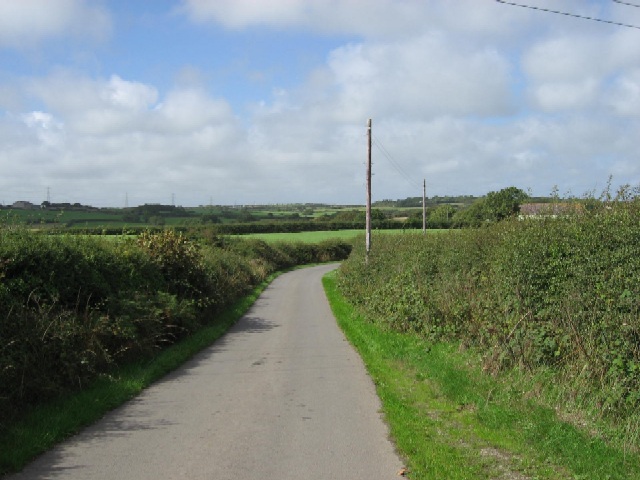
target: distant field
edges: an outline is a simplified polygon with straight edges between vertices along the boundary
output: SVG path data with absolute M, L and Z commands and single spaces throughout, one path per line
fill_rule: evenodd
M 295 230 L 314 230 L 318 228 L 330 230 L 311 233 L 253 234 L 255 238 L 263 238 L 269 242 L 282 240 L 315 243 L 330 238 L 351 239 L 364 231 L 364 206 L 308 205 L 297 204 L 266 206 L 214 206 L 187 208 L 171 205 L 147 204 L 129 208 L 108 208 L 100 209 L 76 204 L 72 206 L 35 206 L 30 209 L 21 209 L 0 207 L 0 229 L 4 226 L 24 225 L 31 229 L 51 229 L 57 231 L 83 230 L 88 233 L 131 233 L 146 228 L 210 229 L 222 235 L 240 234 L 244 232 L 291 232 Z M 380 229 L 391 228 L 401 232 L 402 226 L 415 223 L 406 220 L 422 207 L 408 207 L 398 208 L 382 206 L 374 211 L 374 221 Z M 357 230 L 336 231 L 336 228 L 353 228 Z
M 364 229 L 358 229 L 356 230 L 322 231 L 309 232 L 289 233 L 248 234 L 246 235 L 234 235 L 234 237 L 251 238 L 255 238 L 270 242 L 284 241 L 291 242 L 317 243 L 325 240 L 332 239 L 351 240 L 365 233 Z M 407 230 L 397 229 L 395 230 L 381 230 L 372 232 L 372 236 L 394 234 L 417 234 L 422 232 L 419 230 Z M 446 231 L 446 230 L 431 229 L 427 231 L 431 233 Z
M 305 232 L 283 233 L 248 234 L 246 235 L 232 235 L 233 237 L 248 238 L 253 238 L 263 240 L 267 242 L 276 242 L 281 241 L 292 242 L 317 243 L 329 239 L 351 240 L 359 235 L 364 234 L 364 230 L 341 230 L 339 231 L 321 231 Z

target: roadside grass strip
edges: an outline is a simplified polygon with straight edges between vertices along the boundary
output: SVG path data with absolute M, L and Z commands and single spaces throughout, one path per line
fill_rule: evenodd
M 178 367 L 219 338 L 248 310 L 262 292 L 279 273 L 275 273 L 255 288 L 251 294 L 243 298 L 216 317 L 215 323 L 202 329 L 180 342 L 162 351 L 152 359 L 125 366 L 107 376 L 103 376 L 97 379 L 86 389 L 65 396 L 52 403 L 35 407 L 24 414 L 14 422 L 8 425 L 0 425 L 0 475 L 18 471 L 36 456 L 46 451 L 61 441 L 75 434 L 82 428 L 100 419 L 104 414 L 131 399 L 154 382 Z
M 601 436 L 561 420 L 553 409 L 541 405 L 526 393 L 528 386 L 514 374 L 494 377 L 482 372 L 480 356 L 455 344 L 429 344 L 418 336 L 390 331 L 359 316 L 340 294 L 333 272 L 324 277 L 323 281 L 333 312 L 346 336 L 360 354 L 375 384 L 383 406 L 383 412 L 399 454 L 407 460 L 408 478 L 430 480 L 484 479 L 525 480 L 543 479 L 566 480 L 593 480 L 640 479 L 640 459 L 637 453 L 630 453 L 607 443 Z

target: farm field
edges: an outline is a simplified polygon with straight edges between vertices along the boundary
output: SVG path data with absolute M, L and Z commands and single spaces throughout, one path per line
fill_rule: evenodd
M 325 230 L 347 230 L 364 226 L 365 207 L 361 205 L 303 204 L 243 205 L 204 205 L 189 207 L 172 205 L 150 204 L 121 208 L 98 208 L 77 203 L 54 204 L 46 201 L 39 205 L 16 201 L 22 206 L 0 205 L 0 225 L 26 225 L 32 229 L 75 229 L 105 231 L 112 235 L 116 230 L 172 227 L 179 228 L 215 228 L 222 234 L 262 233 Z M 410 202 L 387 200 L 373 204 L 374 228 L 419 227 L 422 221 L 422 207 L 416 205 L 416 198 Z M 450 223 L 447 218 L 446 225 L 442 224 L 442 215 L 435 213 L 443 204 L 441 198 L 427 199 L 427 213 L 428 219 L 434 214 L 432 228 L 448 227 Z M 448 215 L 464 206 L 453 197 L 446 199 L 451 206 Z
M 314 243 L 321 241 L 333 239 L 353 240 L 360 235 L 364 234 L 364 230 L 360 229 L 356 230 L 322 231 L 310 232 L 276 233 L 237 235 L 233 235 L 230 237 L 239 238 L 249 238 L 262 240 L 269 243 L 282 241 L 291 242 Z
M 217 235 L 238 235 L 350 230 L 364 229 L 365 219 L 365 207 L 361 205 L 343 205 L 308 203 L 259 205 L 203 205 L 195 207 L 155 204 L 148 204 L 122 208 L 98 208 L 77 203 L 56 204 L 47 202 L 37 205 L 27 202 L 18 202 L 10 206 L 0 205 L 0 225 L 17 226 L 24 225 L 33 230 L 52 230 L 56 232 L 70 230 L 111 235 L 123 233 L 135 233 L 149 229 L 155 230 L 173 228 L 183 231 L 206 230 Z M 478 226 L 484 222 L 493 222 L 518 212 L 521 202 L 560 202 L 559 198 L 528 197 L 524 192 L 514 187 L 510 187 L 499 192 L 491 192 L 485 197 L 435 197 L 426 199 L 426 216 L 427 226 L 430 230 Z M 402 200 L 383 200 L 372 205 L 372 226 L 374 230 L 421 230 L 423 221 L 422 197 Z M 295 241 L 314 241 L 324 238 L 320 235 L 310 240 L 296 237 Z M 327 238 L 351 238 L 352 232 L 337 237 L 332 234 Z
M 280 233 L 251 234 L 243 235 L 235 235 L 232 237 L 251 238 L 263 240 L 270 243 L 282 241 L 289 242 L 317 243 L 325 240 L 336 239 L 348 241 L 365 234 L 365 229 L 352 229 L 350 230 L 324 231 L 306 232 Z M 372 237 L 379 235 L 411 235 L 422 234 L 421 230 L 411 230 L 395 229 L 393 230 L 388 230 L 372 231 Z M 448 231 L 441 229 L 429 229 L 428 233 L 436 233 Z
M 329 206 L 313 207 L 301 205 L 263 206 L 214 206 L 186 208 L 169 205 L 143 205 L 138 207 L 124 208 L 104 208 L 100 209 L 84 206 L 37 208 L 28 209 L 0 207 L 0 224 L 13 225 L 26 225 L 34 229 L 63 229 L 67 228 L 86 229 L 116 229 L 148 227 L 194 227 L 241 223 L 257 224 L 289 222 L 312 222 L 321 218 L 325 220 L 343 211 L 356 212 L 363 212 L 363 207 Z

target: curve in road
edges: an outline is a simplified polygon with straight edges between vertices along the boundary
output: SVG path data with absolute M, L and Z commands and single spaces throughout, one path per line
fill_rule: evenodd
M 134 479 L 299 480 L 350 478 L 371 480 L 395 478 L 402 464 L 395 452 L 380 414 L 379 399 L 359 357 L 337 327 L 322 288 L 321 277 L 337 265 L 324 265 L 294 271 L 281 275 L 267 288 L 249 311 L 216 343 L 203 351 L 182 367 L 144 391 L 140 396 L 108 414 L 102 420 L 40 457 L 11 479 Z

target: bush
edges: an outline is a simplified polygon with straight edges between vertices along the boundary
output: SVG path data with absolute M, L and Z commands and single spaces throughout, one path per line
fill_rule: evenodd
M 364 261 L 364 247 L 357 243 L 351 256 L 340 268 L 339 284 L 344 294 L 369 317 L 394 329 L 416 332 L 431 340 L 454 339 L 486 350 L 486 368 L 491 371 L 518 365 L 528 369 L 542 367 L 555 369 L 567 378 L 573 378 L 577 387 L 582 382 L 610 409 L 618 411 L 640 407 L 640 242 L 640 200 L 613 202 L 593 211 L 563 218 L 500 222 L 485 228 L 449 232 L 441 235 L 378 236 L 368 262 Z
M 342 259 L 348 254 L 349 246 L 338 242 L 315 246 L 281 245 L 276 247 L 257 240 L 222 241 L 217 237 L 210 237 L 209 241 L 196 242 L 175 231 L 144 232 L 135 239 L 108 240 L 100 237 L 40 235 L 23 230 L 16 231 L 0 230 L 0 394 L 0 421 L 26 405 L 53 397 L 71 389 L 80 388 L 98 375 L 108 373 L 114 366 L 148 357 L 165 346 L 215 320 L 215 315 L 275 271 L 301 263 Z
M 137 237 L 137 243 L 157 267 L 163 278 L 169 293 L 175 294 L 178 298 L 197 301 L 204 305 L 209 301 L 207 287 L 207 274 L 205 266 L 196 244 L 187 240 L 181 233 L 177 233 L 171 230 L 167 230 L 157 233 L 144 232 Z

